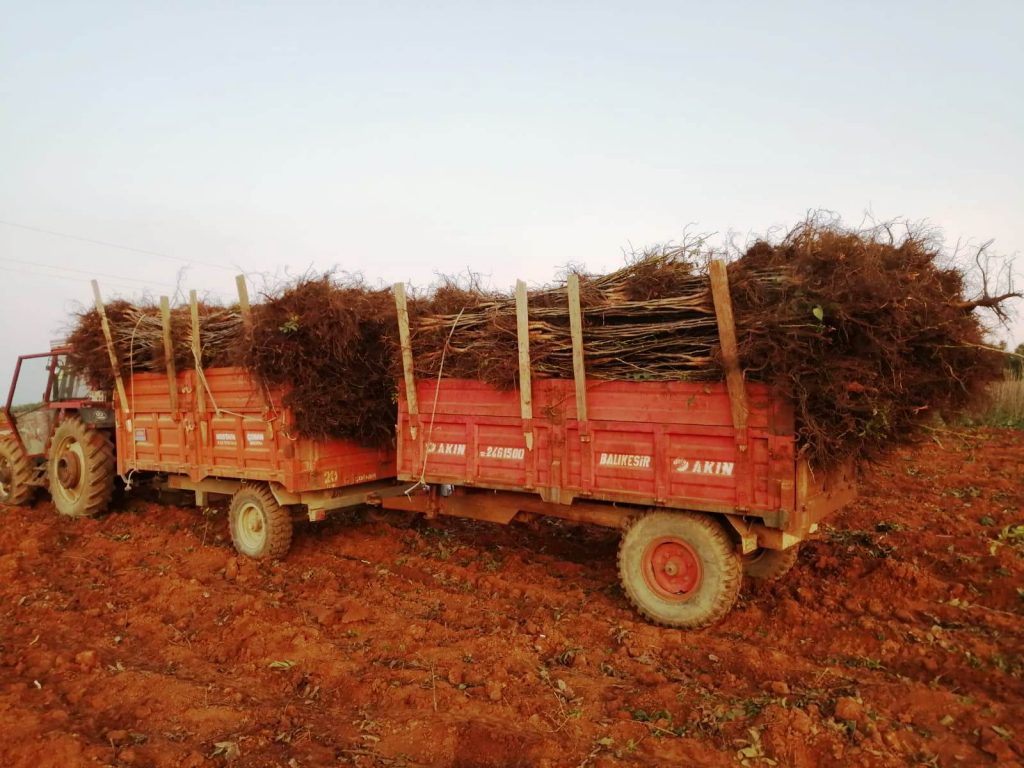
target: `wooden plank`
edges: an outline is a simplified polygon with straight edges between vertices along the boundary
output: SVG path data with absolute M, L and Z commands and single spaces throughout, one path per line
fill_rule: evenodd
M 722 361 L 725 371 L 734 428 L 737 432 L 737 437 L 747 429 L 748 408 L 745 385 L 742 371 L 740 367 L 734 316 L 729 289 L 727 272 L 725 263 L 720 260 L 713 260 L 710 264 L 710 282 L 720 340 Z
M 100 317 L 102 331 L 105 339 L 110 362 L 112 367 L 118 397 L 123 411 L 126 415 L 131 414 L 121 374 L 121 367 L 115 346 L 113 342 L 112 335 L 98 283 L 95 279 L 91 281 L 97 311 Z
M 533 437 L 532 422 L 533 416 L 532 393 L 532 383 L 529 344 L 529 328 L 527 287 L 524 281 L 518 279 L 515 292 L 517 324 L 518 349 L 520 380 L 519 385 L 521 408 L 521 417 L 524 422 L 524 432 L 527 450 L 533 450 Z
M 579 279 L 577 274 L 573 273 L 569 275 L 567 286 L 568 304 L 572 345 L 572 353 L 577 415 L 578 422 L 584 422 L 588 421 L 586 391 L 586 375 L 584 357 L 582 322 L 582 314 L 580 304 Z
M 240 274 L 236 276 L 236 285 L 239 298 L 239 308 L 243 323 L 246 329 L 250 329 L 252 320 L 251 313 L 251 307 L 247 287 L 246 279 L 244 274 Z
M 410 417 L 410 433 L 413 440 L 417 439 L 418 413 L 418 403 L 414 373 L 407 302 L 404 284 L 396 283 L 393 287 L 397 313 L 407 404 L 407 410 Z
M 205 383 L 202 366 L 201 355 L 200 324 L 198 310 L 197 292 L 190 289 L 191 340 L 191 346 L 194 360 L 196 375 L 196 394 L 199 417 L 204 417 L 206 413 L 205 390 Z M 205 420 L 201 425 L 205 430 Z
M 178 398 L 177 375 L 174 357 L 173 342 L 171 328 L 170 304 L 167 296 L 160 296 L 160 303 L 161 318 L 162 324 L 165 367 L 169 388 L 171 408 L 174 420 L 178 419 Z

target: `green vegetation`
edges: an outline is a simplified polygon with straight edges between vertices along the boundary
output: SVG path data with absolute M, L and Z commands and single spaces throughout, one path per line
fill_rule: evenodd
M 983 423 L 993 426 L 1024 428 L 1024 344 L 1019 344 L 1012 353 L 1007 352 L 1004 379 L 990 385 L 990 399 L 988 409 L 983 415 Z

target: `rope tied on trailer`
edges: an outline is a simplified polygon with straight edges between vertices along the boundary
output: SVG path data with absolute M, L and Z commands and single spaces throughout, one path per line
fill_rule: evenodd
M 419 480 L 404 492 L 407 497 L 415 490 L 421 486 L 428 487 L 425 478 L 428 453 L 426 446 L 430 446 L 441 382 L 443 374 L 446 353 L 455 330 L 465 310 L 463 307 L 456 316 L 448 335 L 440 358 L 430 419 L 426 439 L 424 443 L 424 450 L 423 461 Z

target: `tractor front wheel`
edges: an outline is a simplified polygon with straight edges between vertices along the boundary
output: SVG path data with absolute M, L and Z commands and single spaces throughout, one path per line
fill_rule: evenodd
M 733 542 L 720 524 L 707 515 L 688 512 L 665 512 L 655 511 L 635 518 L 624 533 L 619 547 L 618 562 L 621 584 L 630 602 L 645 617 L 664 626 L 691 629 L 707 626 L 722 619 L 735 604 L 741 583 L 742 572 Z
M 29 484 L 32 475 L 31 466 L 23 451 L 15 440 L 9 437 L 0 440 L 0 503 L 16 506 L 24 505 L 31 500 L 34 488 Z
M 229 511 L 229 521 L 231 537 L 237 551 L 249 557 L 258 559 L 283 557 L 289 549 L 292 535 L 292 520 L 288 509 L 280 506 L 267 486 L 243 486 L 233 495 Z
M 109 504 L 114 490 L 115 462 L 113 445 L 105 432 L 87 427 L 79 417 L 71 417 L 64 420 L 57 428 L 52 438 L 48 467 L 48 478 L 50 491 L 55 507 L 60 514 L 71 517 L 90 516 L 104 511 Z

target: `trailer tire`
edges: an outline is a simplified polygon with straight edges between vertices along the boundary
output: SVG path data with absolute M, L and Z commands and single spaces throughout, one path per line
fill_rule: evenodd
M 735 604 L 742 581 L 742 570 L 732 541 L 721 525 L 707 515 L 697 513 L 655 511 L 634 518 L 624 532 L 619 546 L 618 565 L 622 587 L 631 604 L 646 618 L 663 626 L 688 629 L 705 627 L 722 619 Z
M 79 417 L 68 417 L 58 426 L 51 439 L 48 463 L 48 478 L 50 493 L 57 512 L 68 517 L 86 517 L 102 512 L 108 507 L 113 493 L 116 466 L 113 443 L 105 432 L 89 428 Z
M 799 544 L 784 550 L 776 550 L 760 548 L 742 558 L 742 565 L 744 574 L 752 579 L 765 582 L 776 581 L 786 575 L 796 564 L 799 552 Z
M 292 535 L 292 521 L 289 509 L 280 506 L 267 486 L 251 485 L 240 488 L 232 497 L 229 512 L 229 523 L 232 542 L 239 553 L 255 559 L 281 558 L 286 554 L 290 546 Z
M 32 471 L 30 463 L 19 445 L 12 437 L 0 439 L 0 503 L 13 506 L 21 506 L 27 504 L 32 498 L 34 487 L 29 484 L 32 477 Z

